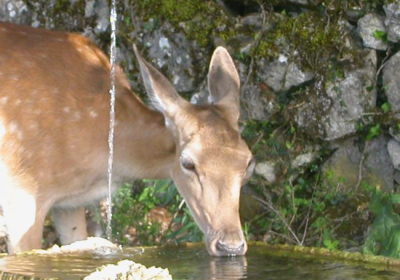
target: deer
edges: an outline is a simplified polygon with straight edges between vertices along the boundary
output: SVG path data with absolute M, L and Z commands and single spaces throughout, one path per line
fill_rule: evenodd
M 108 141 L 110 110 L 110 63 L 108 57 L 89 39 L 77 34 L 48 30 L 4 22 L 0 22 L 0 202 L 7 229 L 7 246 L 9 254 L 40 248 L 45 218 L 50 212 L 62 245 L 88 238 L 85 217 L 85 207 L 105 197 L 107 193 Z M 205 104 L 194 104 L 181 97 L 165 76 L 141 57 L 135 45 L 134 48 L 144 86 L 152 106 L 148 106 L 132 91 L 129 81 L 121 68 L 117 66 L 115 81 L 116 87 L 113 180 L 113 190 L 123 183 L 133 179 L 172 179 L 189 208 L 191 213 L 202 232 L 208 253 L 213 256 L 245 255 L 247 244 L 242 230 L 239 212 L 241 186 L 250 178 L 254 168 L 254 159 L 246 143 L 241 137 L 239 124 L 240 108 L 240 79 L 233 60 L 224 47 L 217 47 L 212 55 L 207 79 L 210 92 Z

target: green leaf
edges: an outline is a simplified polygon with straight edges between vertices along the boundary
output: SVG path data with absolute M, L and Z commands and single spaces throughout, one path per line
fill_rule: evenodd
M 381 105 L 381 108 L 384 113 L 388 113 L 389 112 L 391 108 L 390 103 L 386 102 L 385 103 Z
M 385 31 L 377 30 L 373 33 L 374 38 L 380 40 L 384 42 L 387 42 L 387 33 Z
M 371 127 L 366 139 L 369 140 L 370 140 L 378 136 L 379 136 L 381 127 L 380 128 L 380 124 L 378 124 L 376 125 Z
M 390 197 L 391 202 L 394 204 L 399 204 L 400 202 L 400 194 L 392 194 Z

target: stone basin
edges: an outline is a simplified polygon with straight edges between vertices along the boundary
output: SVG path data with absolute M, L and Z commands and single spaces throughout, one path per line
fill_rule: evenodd
M 369 257 L 358 253 L 334 252 L 324 249 L 293 246 L 273 246 L 260 243 L 251 243 L 249 247 L 248 254 L 243 257 L 230 257 L 218 258 L 209 256 L 202 244 L 169 245 L 161 247 L 125 248 L 121 251 L 110 251 L 106 253 L 75 252 L 51 253 L 31 253 L 12 256 L 6 255 L 0 256 L 0 279 L 50 279 L 69 280 L 82 279 L 99 267 L 108 264 L 114 264 L 122 260 L 131 260 L 149 267 L 153 266 L 167 268 L 174 279 L 268 279 L 292 280 L 297 279 L 364 279 L 400 279 L 400 261 L 381 257 Z M 20 278 L 16 275 L 27 277 Z

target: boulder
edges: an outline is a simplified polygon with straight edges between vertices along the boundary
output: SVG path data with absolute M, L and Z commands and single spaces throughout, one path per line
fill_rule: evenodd
M 400 52 L 395 53 L 386 63 L 383 69 L 383 83 L 386 95 L 391 107 L 392 112 L 397 112 L 396 117 L 400 119 L 400 114 L 398 113 L 400 110 L 400 81 L 399 77 L 400 69 Z
M 390 3 L 392 4 L 385 5 L 384 8 L 386 15 L 384 22 L 386 28 L 387 34 L 387 39 L 390 41 L 395 43 L 399 41 L 400 37 L 400 4 L 398 3 Z
M 391 161 L 392 164 L 396 170 L 400 170 L 400 144 L 397 140 L 393 139 L 391 139 L 388 143 L 387 148 Z
M 324 183 L 336 187 L 338 186 L 347 189 L 354 189 L 360 182 L 360 175 L 363 182 L 373 187 L 380 186 L 382 190 L 389 191 L 393 191 L 394 175 L 394 171 L 389 154 L 387 150 L 387 146 L 389 139 L 387 136 L 381 136 L 365 143 L 367 146 L 364 155 L 361 147 L 356 144 L 355 138 L 349 138 L 340 143 L 337 149 L 334 153 L 323 165 L 323 172 L 326 174 L 331 174 L 331 176 L 326 176 Z
M 386 42 L 382 39 L 383 34 L 386 34 L 386 31 L 383 18 L 375 14 L 370 13 L 359 19 L 358 24 L 358 31 L 360 35 L 363 40 L 364 46 L 375 49 L 380 50 L 386 50 L 388 46 Z

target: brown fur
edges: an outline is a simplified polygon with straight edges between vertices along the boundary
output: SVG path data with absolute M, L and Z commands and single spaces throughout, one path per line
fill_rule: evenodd
M 56 226 L 63 244 L 86 238 L 86 227 L 82 207 L 105 196 L 106 192 L 108 148 L 110 67 L 107 57 L 89 40 L 79 35 L 49 31 L 0 22 L 0 200 L 8 230 L 9 249 L 11 253 L 40 247 L 44 218 L 52 207 Z M 123 72 L 118 68 L 116 80 L 117 84 L 116 108 L 114 186 L 130 178 L 173 178 L 179 190 L 186 200 L 200 226 L 205 233 L 210 253 L 217 255 L 232 254 L 218 251 L 214 243 L 225 236 L 228 243 L 241 245 L 243 241 L 238 214 L 238 207 L 241 179 L 244 175 L 251 155 L 237 131 L 237 115 L 231 120 L 223 106 L 229 106 L 229 99 L 224 98 L 222 108 L 201 109 L 178 98 L 172 87 L 158 71 L 152 69 L 138 56 L 143 74 L 151 72 L 145 82 L 154 92 L 151 96 L 161 102 L 169 105 L 160 112 L 152 111 L 134 95 Z M 183 150 L 189 151 L 196 162 L 197 179 L 181 170 L 180 157 Z M 196 188 L 199 184 L 204 188 L 200 194 Z M 170 120 L 171 127 L 166 127 L 164 122 Z M 171 95 L 175 101 L 169 104 Z M 246 252 L 243 247 L 239 253 Z

